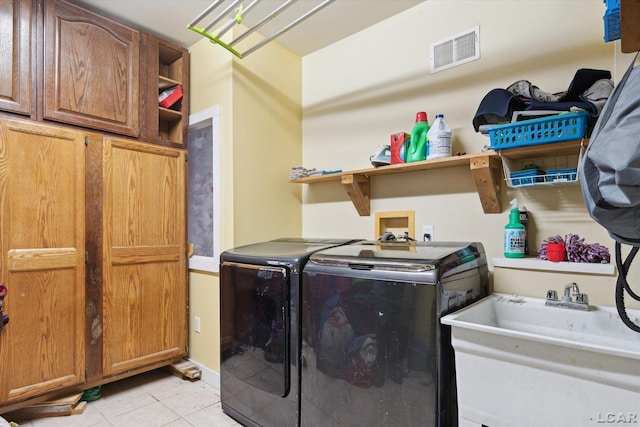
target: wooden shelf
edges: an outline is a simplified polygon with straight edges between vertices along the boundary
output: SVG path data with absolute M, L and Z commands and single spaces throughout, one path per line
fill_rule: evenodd
M 499 194 L 499 187 L 501 168 L 499 157 L 495 151 L 488 151 L 482 153 L 458 156 L 408 163 L 384 166 L 331 174 L 308 177 L 290 181 L 291 183 L 310 184 L 332 181 L 340 181 L 361 216 L 370 216 L 370 176 L 376 176 L 461 166 L 469 165 L 485 213 L 501 213 Z
M 158 86 L 159 90 L 163 90 L 174 86 L 180 85 L 180 82 L 177 81 L 163 76 L 159 76 L 158 79 Z
M 311 184 L 333 181 L 340 181 L 360 216 L 370 216 L 370 177 L 375 176 L 403 173 L 469 165 L 483 209 L 484 213 L 501 213 L 499 184 L 502 180 L 502 170 L 501 157 L 516 160 L 531 158 L 574 154 L 579 151 L 581 145 L 587 147 L 588 139 L 544 144 L 527 147 L 509 149 L 498 152 L 491 150 L 480 153 L 407 163 L 362 169 L 330 174 L 307 177 L 289 181 L 290 183 Z
M 536 270 L 562 272 L 578 273 L 585 274 L 613 275 L 615 272 L 615 264 L 609 264 L 584 263 L 568 262 L 553 262 L 545 260 L 541 260 L 536 258 L 505 258 L 493 257 L 492 262 L 494 267 L 499 267 L 517 269 Z
M 156 38 L 152 44 L 157 49 L 148 61 L 157 63 L 157 87 L 153 88 L 156 97 L 154 101 L 157 108 L 157 124 L 153 122 L 153 126 L 157 126 L 157 134 L 152 135 L 161 143 L 180 148 L 186 147 L 187 139 L 188 113 L 188 79 L 189 75 L 188 68 L 189 59 L 187 50 L 164 40 Z M 169 108 L 163 108 L 157 104 L 157 95 L 162 91 L 181 84 L 183 92 L 183 97 Z
M 173 121 L 182 119 L 182 113 L 179 111 L 174 110 L 161 107 L 158 107 L 160 120 L 169 121 Z
M 568 141 L 537 145 L 533 146 L 503 150 L 499 151 L 498 154 L 503 157 L 513 160 L 518 160 L 552 156 L 559 156 L 577 154 L 582 143 L 586 147 L 590 141 L 586 139 Z

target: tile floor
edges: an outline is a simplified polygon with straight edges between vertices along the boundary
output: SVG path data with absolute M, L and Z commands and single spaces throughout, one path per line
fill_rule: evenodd
M 36 419 L 19 422 L 20 427 L 172 427 L 228 427 L 240 425 L 222 412 L 219 391 L 214 387 L 201 380 L 194 381 L 184 380 L 174 375 L 165 369 L 159 369 L 102 386 L 100 399 L 90 402 L 82 414 L 76 415 Z

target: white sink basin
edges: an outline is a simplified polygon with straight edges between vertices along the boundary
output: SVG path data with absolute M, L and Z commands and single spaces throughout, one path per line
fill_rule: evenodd
M 590 312 L 545 306 L 544 299 L 517 297 L 495 293 L 479 302 L 442 318 L 442 323 L 451 326 L 453 346 L 455 350 L 458 388 L 458 400 L 461 425 L 514 426 L 585 426 L 612 423 L 640 424 L 640 334 L 632 331 L 623 324 L 615 308 L 590 305 Z M 640 311 L 627 310 L 633 320 L 640 318 Z

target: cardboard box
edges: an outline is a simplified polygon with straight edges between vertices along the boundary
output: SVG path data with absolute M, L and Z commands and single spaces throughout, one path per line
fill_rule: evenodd
M 410 139 L 410 134 L 403 132 L 399 132 L 401 133 L 392 134 L 390 138 L 391 146 L 391 164 L 405 163 L 400 154 L 401 149 L 405 144 L 405 151 L 409 147 Z

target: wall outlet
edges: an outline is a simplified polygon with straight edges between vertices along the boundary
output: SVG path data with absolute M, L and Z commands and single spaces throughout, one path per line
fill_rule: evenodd
M 435 241 L 434 230 L 434 226 L 430 225 L 428 226 L 423 226 L 422 231 L 422 240 L 424 241 L 431 242 Z
M 200 333 L 200 317 L 198 316 L 194 316 L 194 330 L 196 333 Z

